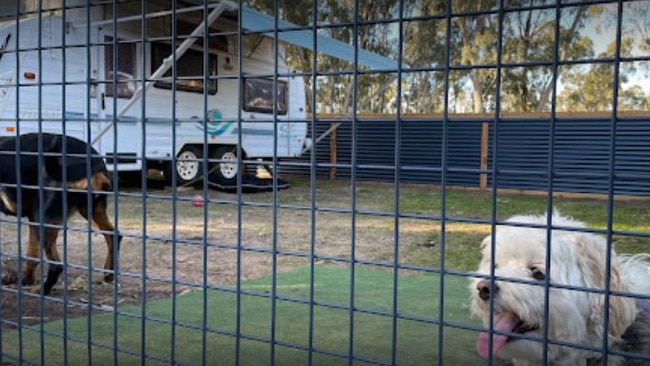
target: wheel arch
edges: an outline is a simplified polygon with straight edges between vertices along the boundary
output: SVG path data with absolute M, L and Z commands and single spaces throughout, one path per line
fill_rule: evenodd
M 221 143 L 217 142 L 215 143 L 209 143 L 208 148 L 209 157 L 214 158 L 216 157 L 216 154 L 219 149 L 225 147 L 229 147 L 233 149 L 233 151 L 238 152 L 236 151 L 237 147 L 237 143 Z M 247 154 L 242 145 L 241 152 L 241 159 L 245 159 L 247 156 Z M 200 145 L 202 149 L 202 144 L 200 144 Z
M 231 147 L 236 150 L 237 146 L 237 143 L 210 142 L 209 142 L 208 145 L 208 151 L 209 157 L 213 158 L 219 149 L 223 147 Z M 176 146 L 175 156 L 177 156 L 187 147 L 192 147 L 203 153 L 204 142 L 186 142 Z M 248 155 L 246 151 L 242 145 L 241 151 L 242 155 L 242 159 L 245 159 Z

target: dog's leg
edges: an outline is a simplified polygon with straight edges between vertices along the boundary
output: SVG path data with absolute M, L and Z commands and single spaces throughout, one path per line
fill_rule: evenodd
M 106 211 L 106 207 L 104 203 L 98 203 L 93 207 L 93 211 L 91 219 L 93 226 L 102 231 L 107 245 L 107 256 L 105 262 L 104 268 L 112 273 L 104 274 L 104 282 L 112 282 L 114 279 L 114 264 L 113 260 L 115 255 L 114 250 L 114 242 L 115 238 L 113 234 L 114 230 L 114 226 L 109 219 Z M 85 208 L 81 208 L 79 212 L 84 218 L 89 219 Z M 122 235 L 118 234 L 117 239 L 117 251 L 119 252 Z
M 48 270 L 46 280 L 43 286 L 44 295 L 49 295 L 53 286 L 56 284 L 60 275 L 64 271 L 56 245 L 57 239 L 60 229 L 56 228 L 46 228 L 44 238 L 44 247 L 45 253 L 49 261 L 57 263 L 48 263 Z M 32 291 L 38 292 L 37 288 Z
M 27 259 L 25 259 L 22 282 L 23 285 L 28 286 L 34 285 L 35 281 L 35 273 L 38 266 L 38 260 L 40 252 L 39 241 L 39 227 L 30 224 L 29 229 L 29 235 L 28 246 L 26 252 Z
M 39 264 L 39 260 L 30 258 L 39 258 L 40 253 L 39 230 L 39 226 L 29 226 L 29 244 L 27 250 L 27 258 L 24 267 L 22 284 L 26 286 L 33 286 L 30 290 L 34 293 L 40 293 L 40 286 L 35 286 L 36 271 Z M 58 235 L 59 229 L 49 228 L 44 228 L 44 249 L 46 257 L 51 261 L 60 262 L 60 258 L 56 246 L 56 242 Z M 49 263 L 48 267 L 48 271 L 46 280 L 44 284 L 44 294 L 48 295 L 53 287 L 56 283 L 60 274 L 63 270 L 62 264 Z
M 104 279 L 107 282 L 111 282 L 114 280 L 114 242 L 115 238 L 113 234 L 114 227 L 109 219 L 104 205 L 100 205 L 94 209 L 92 220 L 99 229 L 103 231 L 107 246 L 107 255 L 104 268 L 113 272 L 105 274 Z M 122 238 L 122 235 L 118 233 L 117 240 L 117 253 L 119 253 L 120 246 Z
M 1 282 L 3 285 L 7 285 L 16 284 L 18 280 L 17 270 L 13 268 L 9 268 L 5 265 L 3 268 L 1 278 Z

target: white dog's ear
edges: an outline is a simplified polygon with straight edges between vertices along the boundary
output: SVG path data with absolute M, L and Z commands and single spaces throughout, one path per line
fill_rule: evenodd
M 555 206 L 554 206 L 552 211 L 552 215 L 555 222 L 557 218 L 562 218 L 562 214 L 561 214 L 559 209 Z
M 584 276 L 585 286 L 596 289 L 605 289 L 607 245 L 604 239 L 596 235 L 585 233 L 576 234 L 579 251 L 577 267 Z M 609 325 L 608 332 L 610 336 L 620 337 L 633 322 L 636 315 L 636 305 L 632 298 L 617 296 L 609 296 Z M 617 258 L 615 252 L 611 251 L 610 291 L 625 292 L 629 291 L 628 287 L 622 282 Z M 605 295 L 594 293 L 589 295 L 592 309 L 592 318 L 597 323 L 593 326 L 603 326 Z
M 485 269 L 485 268 L 489 268 L 489 264 L 491 261 L 491 243 L 492 239 L 490 235 L 486 237 L 485 237 L 481 243 L 481 247 L 482 257 L 479 267 Z
M 491 236 L 486 236 L 481 243 L 481 250 L 484 251 L 490 247 L 491 243 Z

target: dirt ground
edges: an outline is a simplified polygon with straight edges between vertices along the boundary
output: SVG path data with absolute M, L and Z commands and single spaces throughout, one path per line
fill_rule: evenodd
M 393 244 L 392 217 L 358 218 L 356 235 L 351 235 L 351 213 L 335 211 L 349 209 L 349 188 L 333 186 L 316 189 L 318 205 L 332 208 L 332 212 L 316 212 L 312 227 L 311 194 L 308 183 L 303 182 L 275 194 L 268 192 L 241 195 L 214 191 L 208 191 L 209 204 L 196 208 L 192 203 L 192 197 L 203 192 L 195 188 L 179 189 L 174 200 L 171 189 L 151 182 L 145 195 L 139 187 L 128 186 L 120 187 L 117 206 L 113 198 L 109 198 L 109 213 L 124 237 L 120 251 L 117 285 L 102 283 L 102 267 L 107 253 L 103 236 L 98 233 L 88 233 L 87 223 L 77 214 L 69 220 L 69 229 L 59 237 L 58 249 L 66 265 L 66 271 L 53 290 L 51 296 L 43 298 L 13 285 L 3 287 L 0 295 L 3 326 L 9 328 L 59 319 L 65 315 L 69 318 L 87 316 L 89 312 L 109 312 L 116 306 L 141 303 L 169 297 L 205 285 L 234 285 L 239 278 L 243 281 L 271 273 L 275 251 L 278 271 L 286 271 L 309 263 L 306 254 L 313 250 L 319 254 L 345 258 L 350 256 L 351 238 L 356 240 L 356 256 L 372 260 L 391 260 Z M 0 249 L 4 270 L 16 269 L 19 249 L 24 252 L 27 241 L 27 224 L 18 225 L 13 217 L 1 216 L 0 221 Z M 427 246 L 429 231 L 423 222 L 414 222 L 410 225 L 403 224 L 400 236 L 406 250 L 409 245 Z M 276 199 L 281 207 L 275 209 L 273 203 Z

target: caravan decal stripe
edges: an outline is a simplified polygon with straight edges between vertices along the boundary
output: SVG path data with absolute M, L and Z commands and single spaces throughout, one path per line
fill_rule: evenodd
M 233 122 L 225 122 L 225 123 L 214 125 L 210 123 L 207 128 L 207 133 L 214 136 L 219 136 L 225 133 L 226 130 L 229 129 Z
M 241 130 L 239 129 L 233 129 L 232 134 L 235 135 L 239 133 L 241 131 L 242 134 L 245 135 L 267 136 L 273 136 L 273 131 L 271 130 L 262 129 L 242 128 Z
M 222 113 L 219 109 L 212 109 L 208 111 L 209 119 L 206 124 L 204 129 L 202 121 L 197 121 L 196 127 L 201 130 L 205 130 L 206 133 L 212 136 L 221 136 L 225 134 L 231 127 L 234 123 L 234 121 L 224 121 Z
M 224 136 L 230 129 L 230 135 L 236 135 L 240 133 L 250 136 L 273 136 L 273 131 L 267 129 L 245 128 L 231 128 L 237 124 L 233 121 L 222 121 L 220 112 L 213 110 L 210 115 L 210 119 L 205 125 L 199 120 L 194 122 L 195 128 L 205 132 L 211 136 Z M 91 113 L 88 118 L 84 113 L 79 112 L 66 111 L 64 117 L 68 120 L 74 120 L 83 121 L 89 118 L 95 120 L 100 119 L 97 113 Z M 146 123 L 173 123 L 168 119 L 156 118 L 146 119 Z M 118 122 L 127 123 L 137 123 L 140 119 L 133 117 L 122 117 Z M 113 116 L 108 114 L 104 120 L 111 121 Z
M 113 115 L 107 115 L 101 119 L 97 113 L 91 113 L 87 117 L 85 113 L 79 112 L 69 111 L 65 111 L 64 116 L 65 120 L 71 120 L 84 121 L 88 119 L 95 120 L 102 120 L 108 122 L 113 121 Z M 126 116 L 119 119 L 118 122 L 136 123 L 141 119 L 134 117 L 130 117 Z M 159 119 L 158 122 L 164 122 L 167 120 Z

